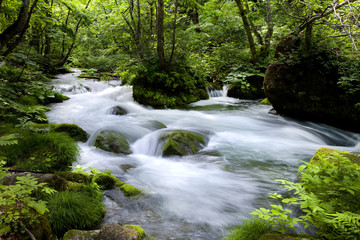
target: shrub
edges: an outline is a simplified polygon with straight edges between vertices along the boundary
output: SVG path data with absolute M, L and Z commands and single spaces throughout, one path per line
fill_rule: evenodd
M 77 229 L 86 230 L 95 228 L 99 224 L 100 224 L 105 213 L 104 206 L 102 202 L 102 196 L 89 189 L 86 191 L 77 192 L 73 191 L 67 191 L 59 192 L 52 197 L 49 201 L 48 206 L 50 212 L 48 214 L 48 218 L 53 231 L 58 237 L 60 237 L 69 230 L 73 229 Z
M 239 225 L 235 227 L 230 231 L 228 236 L 224 239 L 229 240 L 255 240 L 259 239 L 261 235 L 271 230 L 271 228 L 270 224 L 266 221 L 262 219 L 258 218 L 252 218 L 250 219 L 246 219 Z

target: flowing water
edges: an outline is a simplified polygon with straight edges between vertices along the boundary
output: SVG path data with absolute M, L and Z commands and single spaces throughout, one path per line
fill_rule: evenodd
M 81 150 L 81 157 L 78 164 L 104 170 L 111 170 L 114 176 L 142 190 L 143 194 L 130 198 L 125 198 L 120 190 L 104 191 L 107 213 L 103 223 L 137 224 L 143 227 L 148 235 L 161 239 L 197 239 L 216 240 L 221 239 L 232 226 L 241 222 L 255 207 L 268 207 L 268 193 L 282 190 L 274 180 L 280 178 L 295 180 L 301 160 L 308 161 L 319 147 L 328 147 L 351 151 L 358 151 L 359 135 L 322 124 L 299 121 L 269 114 L 270 106 L 261 105 L 254 101 L 247 101 L 226 97 L 226 91 L 208 92 L 211 98 L 191 104 L 185 109 L 174 110 L 170 109 L 156 110 L 133 102 L 131 86 L 121 86 L 121 81 L 100 82 L 93 80 L 77 79 L 78 72 L 60 75 L 54 82 L 55 89 L 72 98 L 64 102 L 52 105 L 48 117 L 51 122 L 77 124 L 92 136 L 87 143 L 78 143 Z M 189 130 L 204 133 L 209 139 L 207 146 L 196 155 L 184 157 L 161 157 L 159 150 L 159 137 L 166 131 L 179 129 Z M 133 154 L 127 156 L 108 153 L 93 147 L 94 137 L 101 129 L 111 129 L 123 133 L 130 141 Z M 119 106 L 126 110 L 129 114 L 120 116 L 109 114 L 110 109 L 115 106 Z M 158 122 L 165 124 L 167 129 L 158 129 Z

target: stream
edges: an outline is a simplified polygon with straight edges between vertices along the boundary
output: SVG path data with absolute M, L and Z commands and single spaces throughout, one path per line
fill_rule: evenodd
M 165 109 L 159 110 L 138 104 L 132 100 L 132 88 L 128 86 L 121 86 L 121 81 L 100 82 L 95 80 L 76 78 L 81 73 L 77 69 L 74 73 L 58 75 L 53 82 L 54 89 L 71 98 L 63 103 L 53 104 L 47 114 L 50 122 L 77 124 L 91 135 L 87 143 L 78 143 L 81 150 L 81 156 L 77 164 L 94 167 L 102 171 L 109 170 L 119 179 L 140 189 L 143 194 L 127 199 L 120 190 L 109 190 L 104 192 L 107 212 L 103 223 L 135 224 L 142 226 L 148 235 L 160 239 L 218 240 L 223 238 L 231 227 L 239 223 L 258 207 L 268 207 L 268 193 L 278 192 L 283 189 L 274 180 L 280 178 L 295 180 L 298 166 L 302 164 L 301 160 L 309 161 L 319 147 L 327 147 L 349 151 L 360 151 L 359 135 L 323 124 L 301 121 L 269 114 L 271 106 L 261 105 L 256 101 L 242 100 L 226 97 L 226 88 L 222 91 L 209 91 L 210 99 L 197 102 L 190 105 L 185 109 Z M 158 150 L 159 138 L 164 131 L 181 129 L 204 133 L 209 139 L 207 146 L 196 155 L 183 157 L 162 157 Z M 112 129 L 124 134 L 131 144 L 132 155 L 118 155 L 102 151 L 92 146 L 96 134 L 103 129 Z M 129 113 L 121 116 L 109 114 L 110 108 L 118 105 Z M 157 129 L 158 122 L 165 124 L 167 129 Z

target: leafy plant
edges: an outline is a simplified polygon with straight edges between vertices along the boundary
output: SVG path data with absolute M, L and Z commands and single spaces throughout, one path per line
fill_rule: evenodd
M 267 221 L 276 229 L 281 232 L 285 232 L 289 229 L 294 227 L 297 222 L 302 223 L 307 228 L 311 223 L 319 230 L 318 234 L 329 239 L 356 239 L 360 238 L 360 215 L 358 202 L 360 202 L 360 166 L 349 159 L 347 153 L 341 153 L 335 151 L 330 154 L 326 155 L 317 154 L 317 159 L 313 158 L 312 162 L 299 166 L 300 177 L 300 181 L 296 183 L 285 180 L 276 180 L 282 183 L 284 187 L 294 194 L 291 198 L 284 198 L 279 194 L 273 194 L 272 197 L 281 201 L 282 205 L 271 205 L 272 209 L 261 208 L 251 213 Z M 288 216 L 293 212 L 291 210 L 282 208 L 284 204 L 297 204 L 304 214 L 296 218 Z
M 0 233 L 5 234 L 12 232 L 22 232 L 26 229 L 26 225 L 31 226 L 39 220 L 40 215 L 44 215 L 48 211 L 45 201 L 34 198 L 33 195 L 36 191 L 41 191 L 47 194 L 53 194 L 55 190 L 48 188 L 45 183 L 38 183 L 36 178 L 29 174 L 21 177 L 17 177 L 17 181 L 15 185 L 5 186 L 0 184 L 0 189 L 1 193 L 0 198 Z

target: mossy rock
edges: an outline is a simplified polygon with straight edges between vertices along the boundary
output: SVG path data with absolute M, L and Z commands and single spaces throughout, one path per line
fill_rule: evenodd
M 311 235 L 301 234 L 283 234 L 271 232 L 270 232 L 263 235 L 258 239 L 261 240 L 315 240 L 319 239 Z
M 129 197 L 137 195 L 141 193 L 141 191 L 137 188 L 131 185 L 124 183 L 122 185 L 121 183 L 120 189 L 124 194 L 125 196 Z
M 310 161 L 310 163 L 319 165 L 320 163 L 321 158 L 325 156 L 331 156 L 335 153 L 340 154 L 345 157 L 346 157 L 353 163 L 360 165 L 360 156 L 356 154 L 337 150 L 328 148 L 321 148 L 317 150 L 317 151 Z M 329 158 L 329 161 L 336 161 L 336 158 Z
M 115 106 L 111 108 L 110 107 L 109 113 L 113 115 L 126 115 L 128 112 L 123 108 L 119 106 Z
M 129 154 L 133 153 L 131 152 L 128 140 L 120 133 L 110 130 L 104 130 L 100 132 L 96 138 L 94 146 L 103 150 L 109 152 L 120 154 Z
M 268 98 L 266 98 L 264 99 L 258 103 L 265 105 L 272 105 L 270 101 L 269 102 Z
M 66 232 L 64 236 L 63 235 L 63 240 L 99 240 L 99 236 L 100 230 L 87 230 L 89 231 L 83 230 L 71 230 L 67 232 Z
M 76 141 L 86 142 L 89 136 L 90 135 L 80 127 L 75 124 L 62 123 L 55 126 L 53 130 L 55 132 L 61 132 L 66 133 Z
M 202 135 L 188 131 L 178 130 L 174 131 L 164 134 L 160 138 L 165 141 L 163 148 L 163 156 L 171 156 L 175 155 L 180 156 L 192 155 L 195 154 L 202 149 L 206 145 L 207 141 Z
M 92 180 L 92 176 L 91 175 L 79 172 L 58 172 L 57 175 L 58 175 L 69 181 L 75 182 L 78 183 L 90 184 Z
M 150 120 L 148 121 L 144 121 L 143 126 L 152 130 L 156 130 L 166 128 L 168 127 L 164 124 L 158 121 L 154 120 Z
M 141 234 L 137 229 L 132 226 L 121 226 L 117 224 L 113 223 L 114 224 L 110 224 L 106 225 L 101 229 L 100 234 L 100 240 L 140 240 L 144 239 Z
M 134 229 L 139 232 L 140 238 L 138 239 L 142 240 L 145 239 L 146 235 L 145 231 L 141 226 L 137 225 L 124 225 L 124 227 L 130 227 Z
M 102 173 L 95 174 L 94 179 L 94 180 L 99 186 L 101 190 L 108 190 L 113 188 L 118 180 L 117 179 L 117 178 L 109 174 L 103 173 Z

